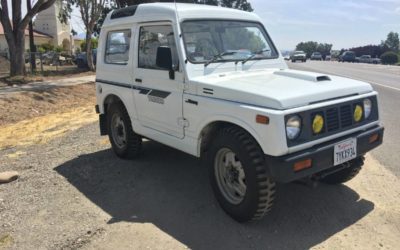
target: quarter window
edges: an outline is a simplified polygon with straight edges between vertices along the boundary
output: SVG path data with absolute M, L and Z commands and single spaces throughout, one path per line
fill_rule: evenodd
M 167 47 L 171 48 L 173 65 L 176 66 L 178 65 L 178 58 L 174 35 L 172 27 L 169 25 L 160 25 L 156 26 L 145 26 L 140 28 L 139 49 L 139 68 L 156 69 L 162 69 L 156 66 L 156 56 L 158 47 Z
M 119 31 L 112 31 L 108 33 L 105 54 L 105 61 L 106 63 L 115 64 L 123 64 L 123 65 L 127 64 L 127 63 L 129 59 L 129 48 L 131 35 L 131 31 L 129 30 L 123 30 Z

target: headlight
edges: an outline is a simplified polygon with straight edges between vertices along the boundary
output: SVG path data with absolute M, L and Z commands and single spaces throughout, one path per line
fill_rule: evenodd
M 286 130 L 287 138 L 291 140 L 292 140 L 296 139 L 299 135 L 301 130 L 301 119 L 298 115 L 294 115 L 287 120 L 286 125 Z
M 357 104 L 354 109 L 353 117 L 355 122 L 360 122 L 362 118 L 363 114 L 363 110 L 361 106 L 362 105 L 359 105 Z
M 324 125 L 324 119 L 322 115 L 318 114 L 314 116 L 312 124 L 312 129 L 314 134 L 318 134 L 323 131 Z
M 370 99 L 364 99 L 363 103 L 364 105 L 364 117 L 367 118 L 370 116 L 372 108 L 372 103 Z

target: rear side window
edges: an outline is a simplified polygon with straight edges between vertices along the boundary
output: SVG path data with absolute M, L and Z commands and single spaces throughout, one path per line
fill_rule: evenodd
M 131 31 L 129 30 L 122 30 L 118 31 L 112 31 L 108 32 L 107 37 L 106 47 L 105 54 L 105 63 L 126 65 L 129 59 L 129 51 L 131 35 Z

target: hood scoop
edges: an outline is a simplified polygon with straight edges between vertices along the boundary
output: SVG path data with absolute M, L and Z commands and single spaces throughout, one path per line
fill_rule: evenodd
M 281 70 L 279 71 L 275 71 L 274 74 L 288 77 L 295 78 L 302 80 L 310 81 L 314 82 L 331 81 L 330 77 L 326 75 L 308 72 L 292 70 Z

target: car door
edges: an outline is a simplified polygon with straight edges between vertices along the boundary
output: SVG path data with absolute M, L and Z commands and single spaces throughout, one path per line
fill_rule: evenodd
M 134 95 L 139 122 L 144 126 L 179 138 L 183 138 L 183 113 L 182 109 L 183 89 L 183 74 L 178 70 L 174 70 L 175 78 L 171 79 L 169 70 L 161 68 L 156 65 L 156 57 L 158 47 L 169 47 L 171 50 L 174 69 L 178 68 L 179 62 L 177 50 L 175 33 L 171 24 L 167 23 L 160 23 L 156 24 L 144 24 L 139 27 L 139 34 L 137 42 L 138 50 L 138 58 L 134 73 L 135 88 Z

